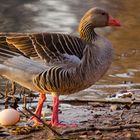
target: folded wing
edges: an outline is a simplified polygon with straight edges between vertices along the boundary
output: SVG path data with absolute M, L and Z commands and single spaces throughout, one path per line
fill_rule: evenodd
M 10 48 L 11 49 L 17 52 L 21 52 L 22 53 L 26 56 L 32 59 L 37 60 L 42 60 L 46 63 L 64 63 L 64 60 L 67 64 L 68 63 L 73 61 L 78 62 L 77 60 L 82 58 L 83 54 L 83 51 L 85 46 L 85 42 L 80 39 L 80 38 L 72 36 L 66 34 L 52 33 L 9 33 L 5 34 L 1 33 L 0 36 L 0 44 L 6 45 L 6 42 Z

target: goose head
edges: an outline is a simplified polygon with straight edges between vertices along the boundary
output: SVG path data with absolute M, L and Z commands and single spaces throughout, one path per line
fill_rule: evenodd
M 95 35 L 94 28 L 100 27 L 113 26 L 121 26 L 120 22 L 116 19 L 111 16 L 108 12 L 100 8 L 96 7 L 94 8 L 93 8 L 86 12 L 82 19 L 81 19 L 79 27 L 79 30 L 81 38 L 85 38 L 86 40 L 93 39 Z

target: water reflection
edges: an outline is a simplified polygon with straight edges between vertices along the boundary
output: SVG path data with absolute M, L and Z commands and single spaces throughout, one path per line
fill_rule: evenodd
M 136 84 L 135 88 L 139 88 L 140 78 L 139 80 L 140 74 L 140 57 L 139 59 L 140 51 L 139 47 L 140 43 L 139 34 L 140 27 L 139 29 L 140 17 L 139 13 L 140 11 L 139 7 L 140 1 L 136 0 L 131 1 L 127 0 L 123 1 L 109 0 L 89 0 L 91 1 L 83 0 L 78 0 L 74 1 L 68 0 L 33 0 L 35 1 L 29 0 L 16 0 L 12 1 L 8 0 L 1 0 L 0 9 L 0 31 L 3 32 L 62 32 L 66 32 L 70 33 L 77 34 L 77 27 L 82 16 L 88 9 L 94 6 L 98 6 L 108 10 L 111 14 L 119 18 L 122 22 L 123 26 L 119 29 L 105 28 L 97 31 L 107 35 L 112 42 L 115 49 L 115 56 L 113 64 L 108 72 L 96 85 L 91 87 L 90 90 L 95 93 L 94 97 L 101 94 L 97 94 L 97 93 L 108 92 L 113 93 L 112 89 L 109 91 L 106 86 L 109 84 L 118 85 L 114 87 L 116 89 L 121 84 L 133 83 Z M 98 90 L 102 87 L 100 85 L 104 85 L 104 89 L 102 88 L 102 92 Z M 82 93 L 86 94 L 89 93 L 89 90 L 86 90 Z M 94 90 L 95 86 L 96 86 L 97 91 Z
M 116 54 L 120 54 L 120 58 L 116 59 L 113 64 L 112 67 L 113 71 L 111 73 L 116 76 L 114 77 L 114 81 L 116 80 L 120 82 L 123 81 L 127 81 L 127 82 L 131 81 L 134 83 L 140 83 L 140 59 L 139 57 L 140 53 L 140 49 L 139 47 L 140 43 L 139 34 L 140 30 L 139 26 L 140 20 L 140 16 L 139 14 L 140 10 L 138 7 L 139 4 L 140 6 L 140 2 L 139 0 L 135 0 L 132 2 L 128 1 L 130 0 L 126 0 L 122 2 L 123 6 L 123 10 L 120 12 L 119 10 L 119 15 L 118 15 L 122 22 L 122 28 L 110 34 L 109 37 L 114 45 L 115 50 Z M 123 77 L 121 76 L 125 74 L 128 77 Z M 120 75 L 115 75 L 118 73 Z M 135 4 L 137 3 L 138 5 Z M 119 77 L 120 79 L 117 78 Z M 114 68 L 115 66 L 115 70 Z

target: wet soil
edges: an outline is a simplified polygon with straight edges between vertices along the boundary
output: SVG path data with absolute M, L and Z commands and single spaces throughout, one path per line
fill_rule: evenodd
M 70 118 L 68 112 L 73 116 L 73 122 L 77 121 L 78 127 L 70 128 L 71 127 L 63 128 L 53 128 L 61 134 L 64 134 L 60 137 L 56 137 L 53 132 L 45 128 L 39 131 L 33 131 L 29 134 L 23 135 L 18 134 L 18 135 L 6 132 L 0 133 L 0 140 L 10 140 L 8 139 L 17 140 L 24 140 L 28 139 L 33 140 L 39 139 L 37 140 L 56 139 L 63 139 L 90 140 L 95 140 L 93 139 L 102 140 L 111 140 L 109 139 L 121 140 L 125 139 L 126 140 L 136 139 L 140 139 L 140 124 L 139 127 L 140 121 L 140 108 L 139 104 L 130 104 L 118 103 L 120 104 L 112 103 L 114 104 L 106 103 L 91 103 L 91 105 L 84 104 L 81 106 L 77 106 L 67 110 L 63 110 L 60 115 L 60 120 L 64 122 Z M 1 127 L 0 131 L 5 130 L 3 129 L 5 128 Z M 128 126 L 128 128 L 124 128 L 124 126 Z M 72 133 L 71 130 L 75 132 Z M 8 134 L 7 136 L 3 134 Z M 64 117 L 65 119 L 62 118 Z

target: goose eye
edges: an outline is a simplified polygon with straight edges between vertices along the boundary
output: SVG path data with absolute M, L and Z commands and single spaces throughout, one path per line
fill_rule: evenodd
M 100 13 L 103 15 L 105 15 L 105 12 Z

